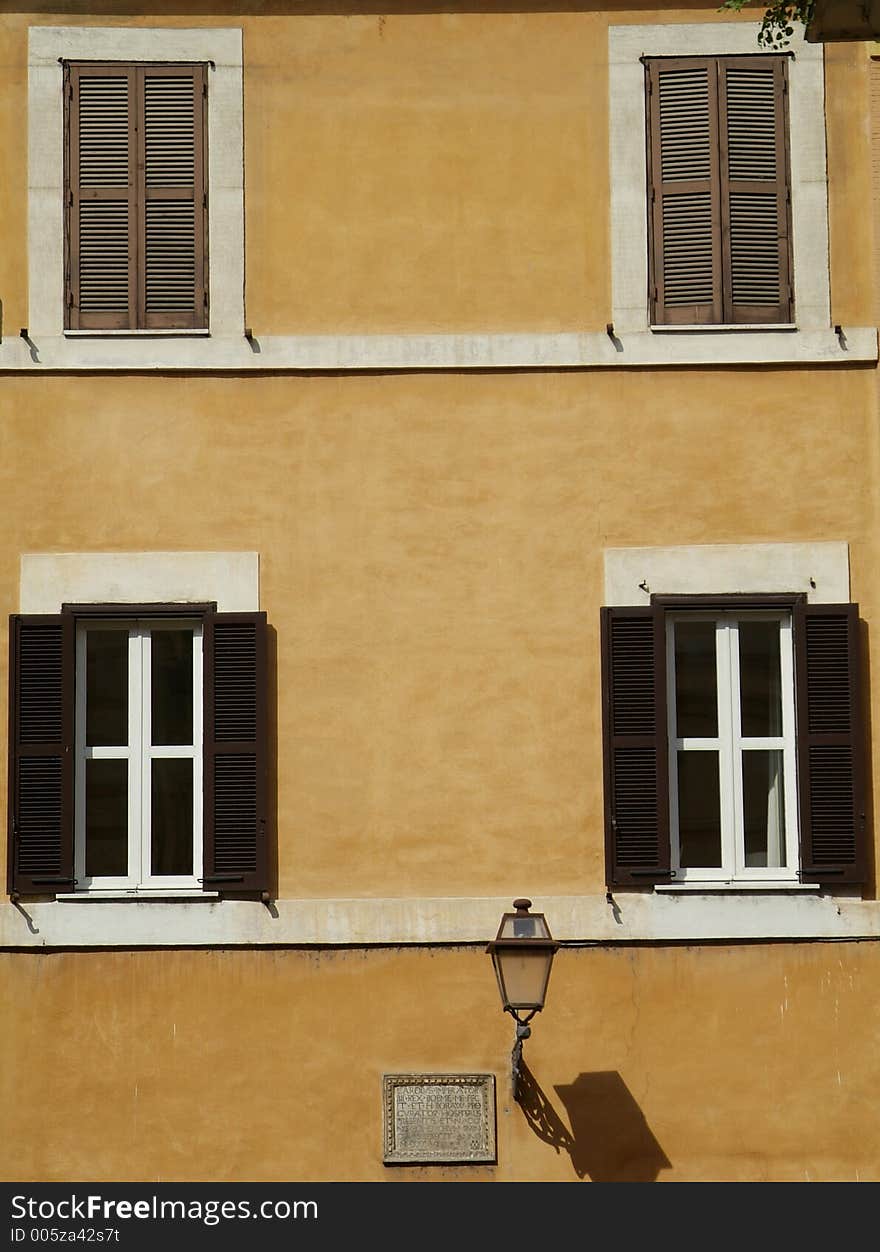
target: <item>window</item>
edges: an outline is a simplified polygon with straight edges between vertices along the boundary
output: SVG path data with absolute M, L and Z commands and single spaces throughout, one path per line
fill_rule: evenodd
M 217 613 L 212 605 L 68 606 L 59 614 L 13 616 L 11 623 L 11 701 L 9 890 L 13 894 L 52 894 L 60 890 L 160 893 L 202 889 L 256 892 L 268 891 L 266 824 L 266 625 L 263 613 Z
M 645 62 L 648 134 L 649 242 L 649 286 L 651 321 L 656 324 L 757 324 L 790 323 L 793 319 L 790 247 L 787 100 L 787 56 L 648 58 Z
M 706 614 L 693 612 L 666 615 L 671 864 L 677 878 L 794 878 L 798 873 L 793 678 L 790 613 Z
M 199 329 L 207 326 L 206 65 L 135 64 L 117 63 L 69 63 L 65 65 L 65 221 L 66 327 L 77 330 L 144 329 Z
M 633 886 L 667 882 L 815 882 L 832 885 L 864 882 L 866 860 L 860 723 L 858 606 L 808 604 L 804 595 L 691 597 L 654 595 L 650 607 L 602 609 L 603 693 L 608 883 Z
M 201 875 L 201 815 L 202 685 L 201 622 L 183 621 L 110 621 L 81 623 L 77 629 L 76 700 L 75 857 L 77 882 L 87 888 L 195 886 Z

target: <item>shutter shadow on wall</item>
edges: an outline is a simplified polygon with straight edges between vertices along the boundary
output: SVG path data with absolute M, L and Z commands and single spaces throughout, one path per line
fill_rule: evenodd
M 65 165 L 67 309 L 66 325 L 71 329 L 199 329 L 207 327 L 206 68 L 202 65 L 71 64 L 65 66 Z
M 648 109 L 649 276 L 651 321 L 657 325 L 784 324 L 792 320 L 786 57 L 757 55 L 731 58 L 646 58 Z

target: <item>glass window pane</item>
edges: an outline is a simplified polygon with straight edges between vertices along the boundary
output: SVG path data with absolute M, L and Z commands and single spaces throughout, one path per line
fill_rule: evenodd
M 86 744 L 90 746 L 127 746 L 128 740 L 128 629 L 106 630 L 95 629 L 86 631 Z
M 678 753 L 678 796 L 680 863 L 682 868 L 700 868 L 721 867 L 721 840 L 719 774 L 719 753 L 712 751 L 683 751 Z
M 740 674 L 741 715 L 742 736 L 747 737 L 778 736 L 782 733 L 781 679 L 780 658 L 780 623 L 776 621 L 753 621 L 743 620 L 738 623 Z
M 151 786 L 152 805 L 151 810 L 151 869 L 153 875 L 190 875 L 193 871 L 193 761 L 189 759 L 154 759 L 151 764 L 152 781 Z
M 151 637 L 151 658 L 152 706 L 151 720 L 153 745 L 188 745 L 193 743 L 193 630 L 153 630 Z
M 675 650 L 676 714 L 678 737 L 718 737 L 716 655 L 716 624 L 712 621 L 677 621 L 674 626 Z
M 750 867 L 782 867 L 786 866 L 785 851 L 783 756 L 782 750 L 749 750 L 742 753 L 742 761 L 745 857 L 745 866 Z
M 87 760 L 86 764 L 86 848 L 85 869 L 88 876 L 113 876 L 126 877 L 128 873 L 128 762 L 124 760 Z

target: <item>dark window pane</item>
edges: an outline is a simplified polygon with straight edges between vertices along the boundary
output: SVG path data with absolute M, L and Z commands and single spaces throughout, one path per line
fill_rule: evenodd
M 675 649 L 676 715 L 678 737 L 718 737 L 715 623 L 711 621 L 677 621 L 674 626 Z
M 782 734 L 781 678 L 780 663 L 780 623 L 776 621 L 743 621 L 738 624 L 739 643 L 742 733 L 744 737 L 776 736 Z
M 128 762 L 124 760 L 87 760 L 86 764 L 86 873 L 89 877 L 100 876 L 128 876 Z
M 187 745 L 193 743 L 193 634 L 191 630 L 154 630 L 151 637 L 152 653 L 152 745 Z
M 86 745 L 91 746 L 124 746 L 128 744 L 128 630 L 87 630 L 86 635 Z
M 152 839 L 151 866 L 153 875 L 188 875 L 193 873 L 193 761 L 189 759 L 153 759 L 151 764 L 152 778 L 151 793 L 152 797 L 151 824 Z
M 719 767 L 718 753 L 713 751 L 683 751 L 678 753 L 678 794 L 680 863 L 683 868 L 695 867 L 704 868 L 722 866 L 721 845 Z
M 751 750 L 743 752 L 742 759 L 745 854 L 745 866 L 750 867 L 785 867 L 785 844 L 783 754 L 781 750 Z

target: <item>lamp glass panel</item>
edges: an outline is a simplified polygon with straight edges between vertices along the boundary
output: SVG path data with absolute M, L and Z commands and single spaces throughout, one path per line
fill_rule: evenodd
M 539 1008 L 543 1006 L 553 953 L 550 949 L 526 949 L 520 951 L 508 950 L 496 954 L 496 960 L 507 1004 L 515 1008 Z
M 542 915 L 528 915 L 504 914 L 497 939 L 546 939 L 550 938 L 549 929 Z

